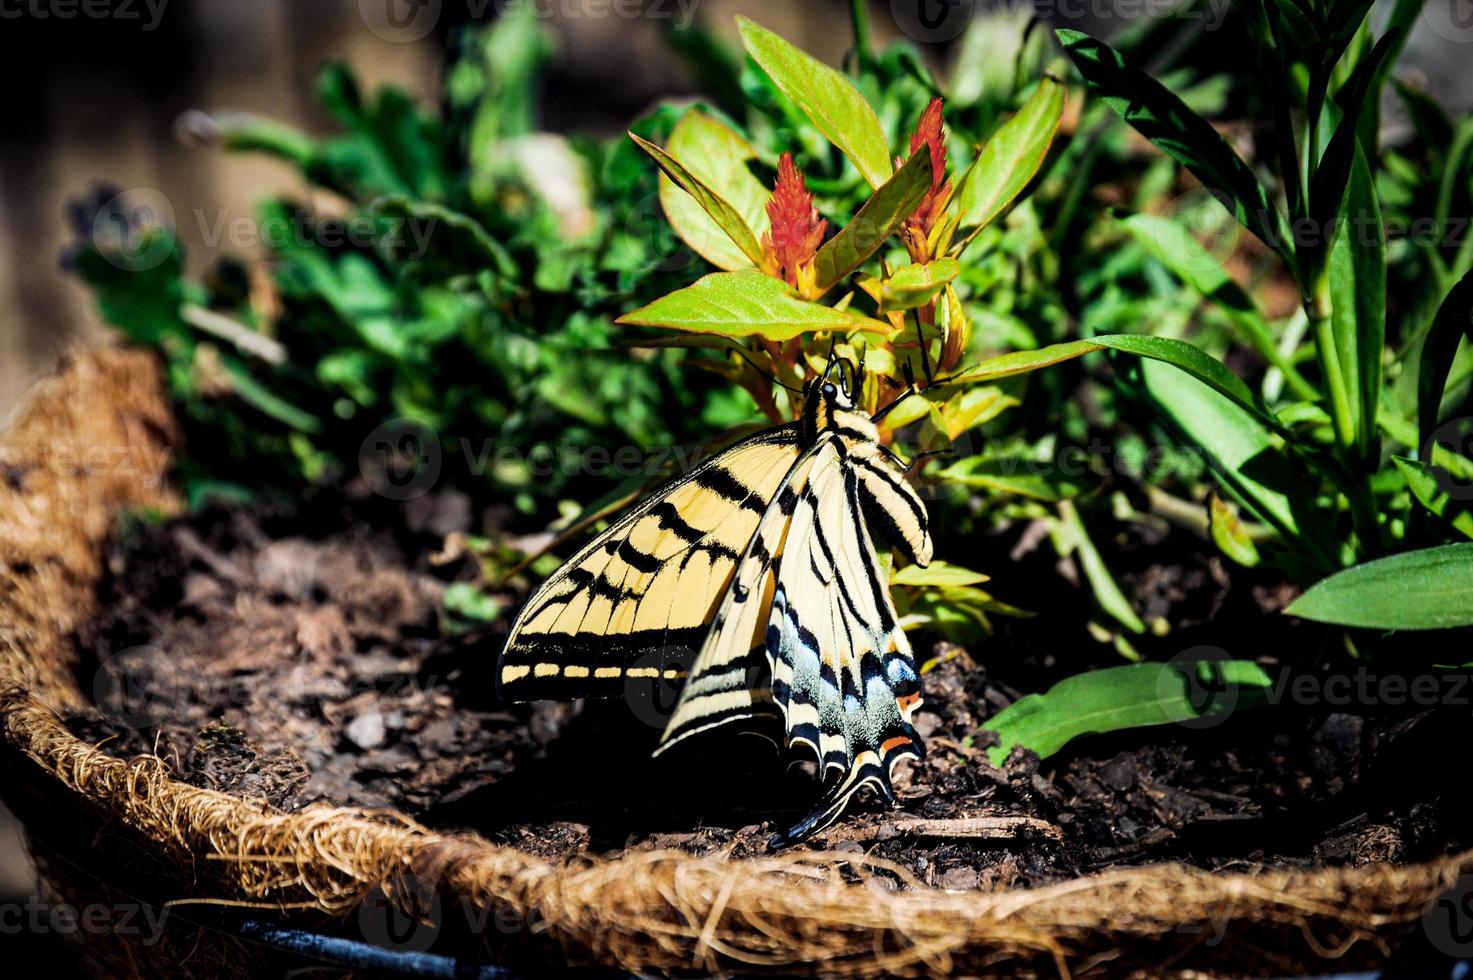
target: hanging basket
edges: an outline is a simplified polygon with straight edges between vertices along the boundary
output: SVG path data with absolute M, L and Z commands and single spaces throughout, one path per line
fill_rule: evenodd
M 1473 852 L 1422 864 L 1219 875 L 1177 865 L 1124 869 L 1042 888 L 956 894 L 922 887 L 886 888 L 854 854 L 803 852 L 743 861 L 658 851 L 556 863 L 468 834 L 434 833 L 401 814 L 318 805 L 283 813 L 260 801 L 180 783 L 160 757 L 117 758 L 71 734 L 60 714 L 87 706 L 73 636 L 97 610 L 104 544 L 120 513 L 142 507 L 176 513 L 179 500 L 151 476 L 178 433 L 152 357 L 135 351 L 97 350 L 78 354 L 35 390 L 0 444 L 0 715 L 7 800 L 30 822 L 44 876 L 55 882 L 78 869 L 127 868 L 127 893 L 151 895 L 180 909 L 247 908 L 257 918 L 362 936 L 365 909 L 386 909 L 413 922 L 451 905 L 485 911 L 489 922 L 524 922 L 514 955 L 542 963 L 599 965 L 642 974 L 700 971 L 865 976 L 1014 972 L 1073 973 L 1220 969 L 1234 974 L 1335 971 L 1343 954 L 1385 954 L 1473 862 Z M 250 961 L 225 949 L 196 961 L 186 945 L 156 943 L 155 954 L 217 976 L 226 967 L 247 973 Z M 49 860 L 53 838 L 82 842 L 64 861 Z M 136 951 L 96 957 L 103 964 L 143 963 Z

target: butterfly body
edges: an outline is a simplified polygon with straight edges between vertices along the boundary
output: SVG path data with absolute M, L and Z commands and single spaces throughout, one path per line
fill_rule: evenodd
M 890 599 L 886 573 L 878 561 L 871 528 L 918 565 L 929 563 L 932 547 L 924 505 L 905 479 L 905 467 L 881 441 L 874 419 L 854 408 L 848 385 L 817 378 L 807 382 L 799 420 L 760 432 L 712 457 L 643 501 L 567 562 L 531 597 L 511 630 L 498 671 L 503 696 L 517 700 L 622 695 L 633 682 L 656 680 L 684 684 L 656 753 L 699 733 L 735 722 L 769 717 L 786 736 L 787 749 L 818 761 L 825 793 L 811 814 L 787 833 L 794 840 L 832 823 L 858 788 L 867 784 L 892 801 L 891 773 L 898 760 L 923 751 L 909 720 L 921 698 L 913 656 Z

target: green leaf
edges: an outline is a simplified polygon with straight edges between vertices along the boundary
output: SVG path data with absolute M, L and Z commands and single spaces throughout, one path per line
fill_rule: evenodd
M 934 300 L 960 273 L 960 265 L 955 259 L 936 259 L 929 263 L 903 265 L 889 277 L 868 283 L 866 290 L 876 297 L 881 312 L 903 311 L 920 307 Z
M 766 205 L 770 194 L 748 166 L 758 158 L 756 152 L 736 131 L 709 115 L 694 108 L 681 117 L 671 134 L 665 150 L 711 191 L 730 204 L 759 242 L 769 227 Z M 659 184 L 661 205 L 672 226 L 686 244 L 717 267 L 730 271 L 753 267 L 753 261 L 692 196 L 662 171 Z
M 442 601 L 445 609 L 466 619 L 483 622 L 494 622 L 500 614 L 501 607 L 498 601 L 484 592 L 473 583 L 461 582 L 450 585 L 445 591 Z
M 1060 522 L 1055 531 L 1057 547 L 1062 556 L 1076 551 L 1092 591 L 1103 610 L 1128 630 L 1136 634 L 1144 633 L 1146 628 L 1113 577 L 1090 537 L 1085 526 L 1072 502 L 1066 499 L 1059 504 Z
M 689 287 L 669 294 L 619 318 L 618 323 L 660 327 L 733 337 L 757 335 L 770 340 L 788 340 L 810 331 L 860 331 L 890 333 L 890 325 L 851 312 L 806 301 L 794 294 L 782 280 L 754 270 L 739 272 L 710 273 Z
M 1251 568 L 1259 565 L 1261 560 L 1257 547 L 1233 508 L 1214 493 L 1209 500 L 1209 531 L 1214 542 L 1225 555 L 1240 565 Z
M 434 202 L 414 201 L 402 196 L 390 196 L 377 199 L 370 205 L 372 209 L 387 216 L 421 220 L 431 242 L 449 241 L 453 255 L 468 254 L 473 261 L 492 266 L 498 275 L 507 278 L 514 278 L 520 273 L 516 262 L 504 246 L 492 236 L 478 220 L 471 216 Z
M 1192 344 L 1169 338 L 1116 334 L 1053 345 L 1038 350 L 1014 352 L 982 362 L 938 383 L 962 385 L 990 381 L 1047 367 L 1102 349 L 1111 349 L 1172 365 L 1221 394 L 1271 428 L 1280 429 L 1277 419 L 1260 404 L 1246 384 L 1221 363 Z
M 890 580 L 893 585 L 946 587 L 979 585 L 990 580 L 990 576 L 936 559 L 928 566 L 909 565 L 892 573 Z
M 1040 169 L 1057 132 L 1063 114 L 1067 92 L 1066 86 L 1054 78 L 1045 76 L 1034 93 L 1019 111 L 999 128 L 984 145 L 957 192 L 958 212 L 961 227 L 972 229 L 962 243 L 962 247 L 1003 212 L 1023 191 Z
M 1067 472 L 1052 462 L 1026 458 L 1017 454 L 999 454 L 969 457 L 949 466 L 937 475 L 945 482 L 1054 503 L 1080 495 L 1096 483 L 1087 471 Z
M 761 246 L 751 228 L 733 206 L 708 186 L 671 155 L 652 143 L 631 132 L 629 137 L 655 160 L 665 175 L 693 198 L 711 219 L 749 260 L 751 265 L 761 267 L 765 261 Z
M 1278 348 L 1267 323 L 1251 298 L 1228 274 L 1216 257 L 1211 254 L 1177 221 L 1155 215 L 1141 213 L 1128 215 L 1120 219 L 1137 243 L 1187 285 L 1215 304 L 1243 334 L 1260 356 L 1279 369 L 1302 397 L 1316 397 L 1316 393 Z
M 1438 426 L 1444 389 L 1460 342 L 1465 336 L 1473 345 L 1473 272 L 1469 272 L 1451 289 L 1443 301 L 1424 343 L 1419 363 L 1418 390 L 1418 451 L 1425 454 Z
M 1429 511 L 1447 522 L 1466 537 L 1473 538 L 1473 504 L 1465 497 L 1454 499 L 1447 489 L 1455 485 L 1453 476 L 1445 470 L 1427 463 L 1401 456 L 1394 456 L 1393 461 L 1405 479 L 1410 490 L 1419 503 Z
M 1293 244 L 1282 216 L 1268 192 L 1249 167 L 1207 121 L 1192 111 L 1180 98 L 1130 63 L 1117 50 L 1078 31 L 1060 30 L 1056 33 L 1084 79 L 1100 91 L 1109 105 L 1147 139 L 1191 171 L 1206 187 L 1225 196 L 1236 219 L 1295 268 Z
M 1141 364 L 1141 376 L 1146 392 L 1185 437 L 1183 441 L 1206 456 L 1222 482 L 1251 508 L 1257 517 L 1297 544 L 1305 538 L 1300 522 L 1313 509 L 1305 494 L 1309 481 L 1283 456 L 1260 421 L 1233 401 L 1195 376 L 1151 361 Z
M 1064 679 L 1044 693 L 1027 695 L 998 713 L 981 727 L 998 735 L 1000 742 L 987 751 L 993 765 L 1001 765 L 1015 746 L 1022 746 L 1047 759 L 1078 736 L 1175 723 L 1209 723 L 1240 708 L 1255 707 L 1267 701 L 1273 680 L 1253 662 L 1237 660 L 1201 660 L 1188 663 L 1138 663 L 1088 672 Z
M 872 187 L 879 188 L 890 178 L 893 170 L 888 142 L 880 122 L 873 109 L 847 77 L 797 48 L 776 34 L 744 17 L 737 17 L 739 29 L 747 51 L 774 83 L 851 162 Z
M 1050 367 L 1102 349 L 1101 345 L 1092 341 L 1080 340 L 1058 344 L 1035 350 L 1010 352 L 979 363 L 937 383 L 951 385 L 967 385 L 993 381 Z
M 245 402 L 269 417 L 293 429 L 307 433 L 315 433 L 321 431 L 321 423 L 316 417 L 291 404 L 271 390 L 253 376 L 245 366 L 233 357 L 222 357 L 222 363 L 230 377 L 235 392 Z
M 1366 107 L 1368 95 L 1381 63 L 1397 45 L 1402 29 L 1394 28 L 1386 33 L 1357 65 L 1335 100 L 1343 113 L 1315 170 L 1309 193 L 1310 213 L 1320 229 L 1329 229 L 1343 201 L 1357 149 L 1357 123 L 1361 113 Z M 1316 249 L 1327 247 L 1328 243 L 1321 242 L 1314 245 Z
M 1373 174 L 1357 142 L 1343 206 L 1331 246 L 1329 275 L 1332 301 L 1332 321 L 1336 350 L 1348 388 L 1354 396 L 1351 405 L 1359 452 L 1364 456 L 1372 453 L 1383 375 L 1382 360 L 1385 346 L 1387 245 Z
M 1369 562 L 1338 573 L 1314 585 L 1285 610 L 1289 614 L 1311 620 L 1343 626 L 1384 630 L 1425 630 L 1473 626 L 1473 541 L 1414 551 Z
M 845 227 L 821 246 L 814 259 L 815 278 L 820 291 L 828 290 L 873 255 L 921 204 L 930 188 L 932 171 L 929 153 L 915 153 L 896 174 L 875 191 Z

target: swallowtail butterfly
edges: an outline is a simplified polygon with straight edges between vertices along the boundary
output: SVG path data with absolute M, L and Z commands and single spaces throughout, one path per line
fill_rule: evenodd
M 880 441 L 875 418 L 855 409 L 863 369 L 832 358 L 829 370 L 805 383 L 800 419 L 759 432 L 713 456 L 647 497 L 564 564 L 530 597 L 511 630 L 498 667 L 502 696 L 514 700 L 621 696 L 633 677 L 684 682 L 656 753 L 692 736 L 736 721 L 771 715 L 791 752 L 816 758 L 823 781 L 823 795 L 810 814 L 786 833 L 794 841 L 830 825 L 860 786 L 869 785 L 891 803 L 894 764 L 924 751 L 910 719 L 921 699 L 917 669 L 877 558 L 872 531 L 923 567 L 933 554 L 925 506 L 905 478 L 904 463 Z

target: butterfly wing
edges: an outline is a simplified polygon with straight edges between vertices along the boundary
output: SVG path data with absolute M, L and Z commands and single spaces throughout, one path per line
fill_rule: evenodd
M 643 501 L 570 559 L 532 595 L 517 618 L 501 655 L 498 676 L 502 696 L 515 700 L 622 695 L 630 678 L 683 679 L 707 632 L 714 612 L 760 523 L 800 455 L 795 425 L 784 425 L 760 432 L 715 455 Z
M 690 735 L 761 714 L 779 715 L 768 686 L 769 670 L 763 655 L 768 615 L 776 588 L 777 573 L 798 496 L 804 489 L 817 455 L 812 451 L 804 453 L 784 478 L 738 566 L 730 588 L 721 603 L 655 753 L 663 752 Z
M 808 480 L 796 502 L 774 588 L 765 642 L 771 674 L 771 696 L 785 718 L 789 747 L 811 753 L 819 762 L 826 792 L 810 815 L 787 833 L 794 840 L 832 823 L 858 788 L 871 784 L 888 802 L 894 798 L 890 775 L 899 759 L 922 754 L 922 746 L 909 721 L 921 697 L 912 650 L 901 628 L 864 514 L 896 506 L 895 501 L 875 497 L 865 483 L 866 471 L 844 440 L 833 438 L 818 447 Z M 892 473 L 886 490 L 914 498 L 913 491 Z M 930 542 L 923 523 L 914 549 L 929 558 Z M 904 513 L 890 515 L 901 526 L 910 512 L 906 502 Z

